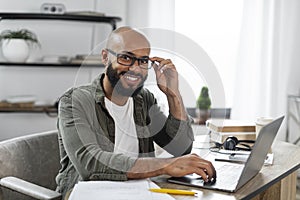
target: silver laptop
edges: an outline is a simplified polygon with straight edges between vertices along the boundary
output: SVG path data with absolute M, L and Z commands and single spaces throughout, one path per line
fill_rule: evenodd
M 218 161 L 213 162 L 217 172 L 217 177 L 215 181 L 211 183 L 205 183 L 201 177 L 197 175 L 189 175 L 182 177 L 172 177 L 168 179 L 169 182 L 192 186 L 201 187 L 205 188 L 210 189 L 220 190 L 230 192 L 234 192 L 240 188 L 256 175 L 261 169 L 264 164 L 265 159 L 277 134 L 279 128 L 285 116 L 279 118 L 266 125 L 261 129 L 259 134 L 253 147 L 251 152 L 248 157 L 245 163 L 217 162 Z

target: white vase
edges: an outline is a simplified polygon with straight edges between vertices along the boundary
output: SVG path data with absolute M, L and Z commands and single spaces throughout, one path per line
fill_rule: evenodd
M 27 43 L 22 39 L 11 39 L 7 40 L 4 40 L 2 43 L 2 52 L 4 57 L 7 61 L 14 62 L 26 62 L 29 56 L 29 47 Z

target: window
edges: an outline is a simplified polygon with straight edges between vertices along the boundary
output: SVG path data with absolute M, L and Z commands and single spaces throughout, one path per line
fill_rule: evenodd
M 243 9 L 243 1 L 237 0 L 229 0 L 225 1 L 219 0 L 200 0 L 186 1 L 180 0 L 175 2 L 175 31 L 188 37 L 194 41 L 204 49 L 214 63 L 221 77 L 225 91 L 226 99 L 225 105 L 229 107 L 232 105 L 233 97 L 233 92 L 235 76 L 235 71 L 237 51 L 239 43 L 241 22 Z M 199 94 L 202 86 L 201 84 L 195 88 L 195 93 Z

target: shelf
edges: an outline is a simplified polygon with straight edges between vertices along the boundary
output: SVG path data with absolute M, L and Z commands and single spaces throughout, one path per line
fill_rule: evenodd
M 3 12 L 5 13 L 0 13 L 0 21 L 3 20 L 63 20 L 72 21 L 93 22 L 98 22 L 107 23 L 111 25 L 114 31 L 115 28 L 116 30 L 116 22 L 121 21 L 121 17 L 107 16 L 99 16 L 89 15 L 69 14 L 55 14 L 35 13 L 15 13 Z
M 103 68 L 106 67 L 102 64 L 88 64 L 82 63 L 84 64 L 70 63 L 53 63 L 35 62 L 36 63 L 30 62 L 26 63 L 14 62 L 0 62 L 0 66 L 4 66 L 21 67 L 21 66 L 28 67 L 60 67 L 74 68 L 78 68 L 82 66 L 84 67 L 88 67 L 99 68 L 99 67 Z
M 0 113 L 4 113 L 2 112 L 9 113 L 7 112 L 11 113 L 13 112 L 20 113 L 47 113 L 49 115 L 56 115 L 57 113 L 57 108 L 53 105 L 33 105 L 35 106 L 28 107 L 24 107 L 10 106 L 6 107 L 2 106 L 0 108 Z
M 120 17 L 108 16 L 104 16 L 89 14 L 77 14 L 79 13 L 73 14 L 70 13 L 66 14 L 57 14 L 35 13 L 8 12 L 0 12 L 0 21 L 5 20 L 59 20 L 83 22 L 98 23 L 103 23 L 110 24 L 113 30 L 116 29 L 116 23 L 122 20 Z M 12 105 L 2 103 L 0 107 L 0 113 L 45 113 L 51 117 L 57 117 L 57 108 L 53 105 L 32 105 L 28 106 Z M 93 61 L 91 65 L 89 62 L 78 63 L 61 63 L 31 62 L 22 63 L 18 62 L 12 62 L 0 61 L 0 66 L 21 67 L 38 67 L 43 68 L 41 67 L 68 68 L 76 68 L 85 67 L 102 68 L 106 67 L 101 63 L 95 65 Z

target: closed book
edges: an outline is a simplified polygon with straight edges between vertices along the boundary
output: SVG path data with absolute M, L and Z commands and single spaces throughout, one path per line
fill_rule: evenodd
M 84 59 L 86 60 L 78 59 L 74 59 L 74 58 L 70 60 L 70 63 L 73 64 L 89 64 L 96 65 L 100 64 L 99 65 L 103 63 L 99 60 L 94 60 Z
M 236 120 L 224 119 L 211 119 L 206 121 L 206 125 L 208 129 L 217 132 L 255 132 L 255 125 L 254 121 L 253 123 Z
M 210 139 L 212 142 L 223 143 L 226 139 L 227 138 L 231 136 L 235 136 L 238 140 L 256 140 L 256 133 L 254 132 L 216 132 L 211 130 L 210 133 Z

